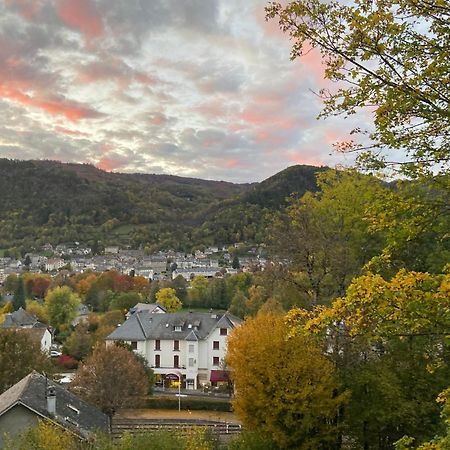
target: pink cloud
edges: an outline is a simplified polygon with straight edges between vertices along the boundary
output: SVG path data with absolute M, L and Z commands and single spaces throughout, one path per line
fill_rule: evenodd
M 119 160 L 112 157 L 105 156 L 100 159 L 96 166 L 100 169 L 106 171 L 112 171 L 122 166 L 122 162 Z
M 226 115 L 226 113 L 224 109 L 223 103 L 216 101 L 209 101 L 211 102 L 206 102 L 200 105 L 196 108 L 199 113 L 209 118 L 215 118 L 222 117 Z
M 61 115 L 74 122 L 78 121 L 82 119 L 98 117 L 100 114 L 94 110 L 91 109 L 76 102 L 58 98 L 48 98 L 37 96 L 33 96 L 25 93 L 15 87 L 11 87 L 4 83 L 0 83 L 0 97 L 20 104 L 24 106 L 34 107 L 52 115 Z
M 227 159 L 222 162 L 223 166 L 227 168 L 236 168 L 240 166 L 240 161 L 237 159 L 236 159 L 230 158 L 232 159 Z
M 89 134 L 76 130 L 72 130 L 59 126 L 57 126 L 53 129 L 58 133 L 76 137 L 76 136 L 85 137 L 89 136 Z
M 285 151 L 285 157 L 286 157 L 288 161 L 293 162 L 297 164 L 301 164 L 317 166 L 321 166 L 325 165 L 322 159 L 312 155 L 304 154 L 302 151 L 302 154 L 298 153 L 299 152 L 295 153 L 291 151 L 287 151 L 286 153 Z
M 22 17 L 29 21 L 33 20 L 41 6 L 41 0 L 5 0 L 8 7 L 12 7 L 16 9 Z
M 89 0 L 59 0 L 57 7 L 57 14 L 66 26 L 80 31 L 88 40 L 102 36 L 104 32 L 104 28 L 101 16 Z

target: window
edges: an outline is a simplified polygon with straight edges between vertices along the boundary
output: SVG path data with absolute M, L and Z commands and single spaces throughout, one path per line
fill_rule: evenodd
M 137 341 L 131 341 L 130 343 L 131 347 L 133 350 L 137 350 Z
M 189 344 L 189 353 L 194 353 L 194 344 Z
M 219 350 L 219 341 L 213 341 L 213 349 L 215 350 Z
M 179 357 L 180 356 L 176 355 L 174 357 L 174 368 L 178 368 L 179 366 Z
M 155 340 L 155 350 L 160 351 L 161 347 L 160 349 L 160 340 Z
M 194 358 L 189 358 L 188 363 L 189 367 L 193 367 L 194 365 Z
M 227 336 L 227 328 L 220 328 L 220 335 L 223 336 Z
M 174 351 L 179 351 L 179 340 L 174 340 Z
M 158 368 L 160 367 L 160 355 L 155 355 L 155 367 Z
M 220 362 L 220 361 L 219 357 L 213 357 L 213 365 L 215 366 L 219 366 Z
M 177 326 L 174 327 L 174 331 L 179 332 L 183 331 L 182 330 L 182 327 L 177 325 Z

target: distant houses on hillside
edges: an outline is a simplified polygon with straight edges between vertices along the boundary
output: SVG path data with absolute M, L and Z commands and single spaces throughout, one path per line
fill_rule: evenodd
M 76 273 L 84 272 L 88 270 L 99 272 L 114 270 L 124 273 L 142 276 L 150 280 L 157 280 L 181 276 L 189 281 L 194 277 L 202 275 L 208 278 L 236 273 L 236 269 L 231 268 L 230 255 L 222 250 L 219 257 L 216 252 L 217 248 L 208 248 L 204 252 L 196 251 L 194 255 L 187 255 L 183 253 L 170 251 L 147 255 L 141 250 L 125 250 L 118 247 L 107 247 L 105 254 L 93 256 L 89 254 L 91 248 L 81 247 L 75 249 L 59 245 L 55 248 L 48 244 L 43 247 L 42 254 L 27 253 L 23 259 L 17 259 L 10 257 L 0 257 L 0 285 L 4 282 L 8 275 L 13 274 L 19 275 L 26 271 L 56 273 L 61 270 L 69 270 Z M 257 249 L 252 249 L 252 253 L 244 257 L 239 257 L 240 271 L 250 271 L 263 269 L 266 263 L 265 259 L 258 254 Z M 51 247 L 53 252 L 53 256 L 45 256 L 45 252 L 49 253 Z

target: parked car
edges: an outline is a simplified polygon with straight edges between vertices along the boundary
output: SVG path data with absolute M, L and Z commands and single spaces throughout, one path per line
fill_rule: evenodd
M 55 350 L 51 350 L 50 352 L 50 356 L 53 357 L 58 357 L 62 355 L 63 354 L 59 351 Z

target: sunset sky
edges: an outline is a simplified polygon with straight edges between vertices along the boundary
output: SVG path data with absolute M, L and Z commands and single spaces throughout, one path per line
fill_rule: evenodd
M 263 0 L 0 0 L 0 157 L 23 159 L 52 159 L 67 162 L 89 162 L 102 169 L 123 172 L 163 173 L 237 182 L 260 181 L 293 164 L 334 165 L 339 163 L 350 164 L 353 158 L 333 153 L 332 143 L 345 139 L 353 124 L 342 118 L 316 120 L 322 104 L 315 93 L 325 84 L 318 54 L 311 53 L 303 60 L 290 61 L 290 40 L 279 31 L 276 22 L 266 23 Z

